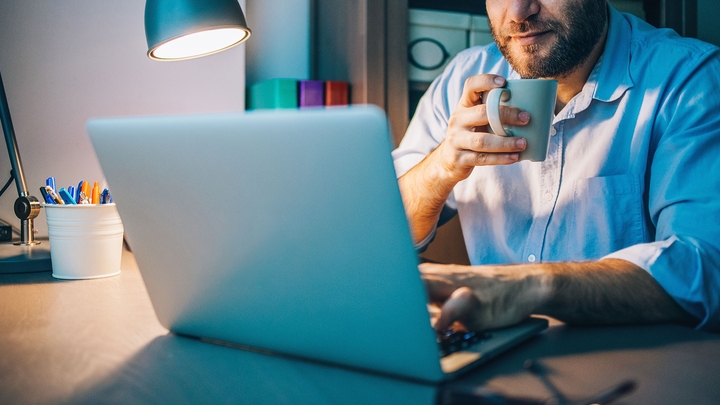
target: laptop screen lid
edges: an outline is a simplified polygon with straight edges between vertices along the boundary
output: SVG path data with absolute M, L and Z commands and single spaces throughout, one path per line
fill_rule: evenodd
M 306 111 L 291 110 L 211 115 L 93 119 L 87 129 L 123 221 L 128 239 L 160 322 L 173 332 L 434 382 L 442 378 L 435 335 L 429 323 L 426 294 L 417 267 L 417 255 L 413 247 L 390 155 L 392 147 L 384 114 L 372 106 Z
M 430 326 L 425 289 L 421 280 L 390 153 L 392 148 L 385 114 L 375 107 L 355 107 L 338 109 L 305 111 L 291 110 L 209 115 L 94 119 L 87 124 L 90 137 L 119 210 L 131 246 L 160 323 L 175 333 L 419 380 L 435 382 L 459 374 L 525 340 L 548 326 L 544 319 L 532 319 L 515 327 L 493 332 L 480 349 L 463 349 L 440 359 L 435 331 Z

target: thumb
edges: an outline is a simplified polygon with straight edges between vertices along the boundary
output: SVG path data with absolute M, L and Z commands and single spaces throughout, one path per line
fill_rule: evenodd
M 460 287 L 452 292 L 447 300 L 442 307 L 440 315 L 435 325 L 435 329 L 439 331 L 447 330 L 453 323 L 458 322 L 463 323 L 466 319 L 471 318 L 474 312 L 479 310 L 480 306 L 480 302 L 471 289 L 467 287 Z

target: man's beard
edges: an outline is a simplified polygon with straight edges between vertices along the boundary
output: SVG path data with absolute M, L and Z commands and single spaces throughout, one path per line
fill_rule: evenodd
M 524 78 L 561 77 L 568 75 L 585 62 L 602 36 L 607 21 L 606 0 L 586 0 L 578 7 L 573 7 L 566 9 L 567 26 L 556 20 L 538 20 L 534 14 L 527 20 L 519 23 L 511 22 L 501 30 L 490 23 L 492 35 L 501 52 L 514 70 Z M 549 31 L 549 35 L 555 35 L 557 40 L 549 49 L 543 49 L 541 45 L 536 44 L 520 47 L 526 58 L 514 57 L 509 47 L 509 36 L 526 32 L 544 32 Z M 545 51 L 545 57 L 541 54 Z

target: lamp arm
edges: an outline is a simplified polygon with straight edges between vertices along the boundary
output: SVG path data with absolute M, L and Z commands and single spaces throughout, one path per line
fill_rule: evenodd
M 0 117 L 10 160 L 12 169 L 12 174 L 15 181 L 18 193 L 18 197 L 15 202 L 14 207 L 15 214 L 21 221 L 21 240 L 17 244 L 24 245 L 33 245 L 38 243 L 34 240 L 34 219 L 38 216 L 40 209 L 40 203 L 36 198 L 30 195 L 28 191 L 18 147 L 11 118 L 4 86 L 1 74 L 0 77 Z
M 13 173 L 19 197 L 24 197 L 29 195 L 20 157 L 8 104 L 1 73 L 0 74 L 0 120 L 2 124 L 3 131 Z

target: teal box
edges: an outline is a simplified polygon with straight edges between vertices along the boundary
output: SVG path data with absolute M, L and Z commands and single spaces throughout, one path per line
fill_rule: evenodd
M 253 85 L 249 88 L 248 101 L 248 109 L 269 109 L 292 108 L 298 108 L 298 81 L 294 79 L 271 79 Z

